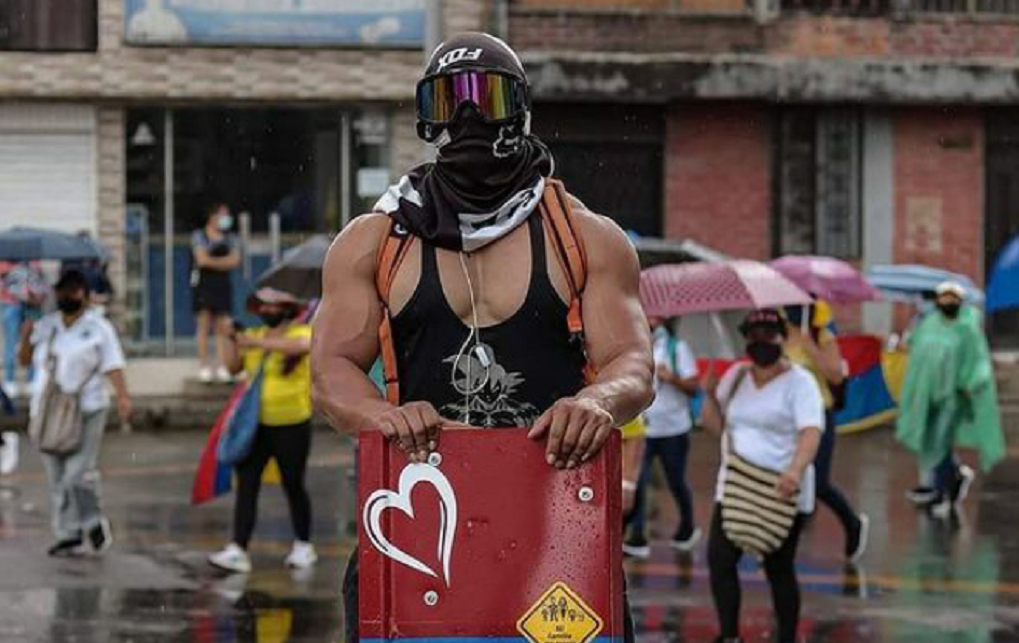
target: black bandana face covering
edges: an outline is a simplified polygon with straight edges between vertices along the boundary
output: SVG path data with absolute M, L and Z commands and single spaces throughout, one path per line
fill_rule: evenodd
M 509 232 L 527 218 L 540 200 L 543 179 L 551 175 L 553 167 L 552 155 L 541 141 L 526 133 L 524 124 L 495 124 L 484 121 L 472 105 L 466 105 L 437 141 L 438 153 L 437 161 L 416 167 L 389 189 L 377 203 L 375 209 L 389 214 L 409 232 L 436 246 L 457 251 L 474 251 Z

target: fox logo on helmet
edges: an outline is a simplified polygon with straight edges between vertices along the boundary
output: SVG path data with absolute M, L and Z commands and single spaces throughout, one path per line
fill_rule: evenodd
M 464 47 L 448 51 L 439 58 L 437 63 L 438 67 L 438 71 L 442 71 L 449 65 L 465 60 L 474 61 L 478 61 L 484 53 L 482 48 L 471 49 Z

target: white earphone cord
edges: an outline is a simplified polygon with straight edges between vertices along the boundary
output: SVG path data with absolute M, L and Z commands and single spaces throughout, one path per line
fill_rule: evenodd
M 471 328 L 467 338 L 461 347 L 453 364 L 453 377 L 455 382 L 456 371 L 465 352 L 473 339 L 476 354 L 480 347 L 480 335 L 475 297 L 472 282 L 465 257 L 465 253 L 461 252 L 458 256 L 463 273 L 468 286 L 472 318 Z M 470 425 L 470 402 L 473 384 L 472 375 L 472 361 L 468 358 L 466 385 L 464 390 L 465 398 L 465 423 Z

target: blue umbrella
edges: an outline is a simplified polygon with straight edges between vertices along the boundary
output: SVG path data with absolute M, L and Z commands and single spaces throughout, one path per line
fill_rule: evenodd
M 21 227 L 15 227 L 0 233 L 0 261 L 11 261 L 94 259 L 108 259 L 108 253 L 97 243 L 89 237 L 52 230 Z
M 881 292 L 886 299 L 894 301 L 914 302 L 933 292 L 940 283 L 947 281 L 954 281 L 962 285 L 967 292 L 968 302 L 981 307 L 985 299 L 983 291 L 967 276 L 942 269 L 918 264 L 904 264 L 902 265 L 876 265 L 866 271 L 867 280 Z
M 1019 235 L 1005 246 L 997 258 L 989 280 L 987 303 L 987 311 L 989 312 L 1019 307 Z

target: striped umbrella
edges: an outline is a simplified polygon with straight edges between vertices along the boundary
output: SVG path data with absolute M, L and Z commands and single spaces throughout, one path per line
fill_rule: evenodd
M 640 297 L 647 314 L 662 317 L 729 310 L 771 308 L 789 305 L 809 305 L 812 301 L 810 295 L 770 266 L 752 260 L 733 260 L 720 262 L 702 262 L 656 266 L 641 272 Z

